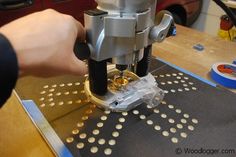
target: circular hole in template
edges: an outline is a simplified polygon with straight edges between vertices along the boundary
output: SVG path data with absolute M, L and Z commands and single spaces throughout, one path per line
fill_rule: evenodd
M 170 109 L 174 109 L 174 106 L 172 105 L 168 105 L 169 110 Z
M 154 113 L 160 113 L 160 111 L 156 108 L 152 111 L 154 111 Z
M 167 84 L 164 82 L 159 83 L 162 85 L 163 85 Z
M 114 137 L 118 137 L 119 136 L 119 132 L 115 131 L 113 132 L 112 133 L 113 138 Z
M 187 82 L 191 85 L 194 85 L 194 83 L 192 82 Z
M 69 95 L 69 94 L 68 90 L 67 92 L 64 92 L 64 95 Z
M 191 125 L 189 125 L 188 128 L 190 131 L 194 131 L 194 127 Z
M 167 115 L 163 113 L 162 115 L 161 113 L 161 117 L 165 119 L 166 117 L 167 119 Z
M 198 120 L 194 118 L 193 117 L 192 121 L 194 124 L 198 124 Z
M 92 114 L 94 112 L 90 109 L 89 108 L 86 112 L 86 114 Z
M 47 100 L 49 101 L 50 102 L 51 102 L 55 99 L 51 98 Z
M 58 86 L 55 84 L 50 87 L 55 88 Z
M 72 86 L 74 84 L 70 83 L 67 83 L 67 86 Z
M 185 118 L 189 118 L 190 117 L 189 114 L 185 114 L 183 115 Z
M 177 142 L 178 144 L 178 138 L 174 137 L 173 138 L 172 136 L 171 141 L 176 144 Z
M 61 87 L 64 87 L 66 85 L 62 83 L 63 84 L 58 85 Z
M 128 112 L 122 112 L 123 117 L 124 116 L 127 116 L 128 114 Z
M 107 155 L 111 155 L 112 153 L 112 149 L 108 148 L 107 147 L 104 151 L 104 154 Z
M 182 138 L 187 138 L 187 133 L 183 132 L 181 132 L 180 135 Z
M 162 135 L 166 137 L 169 136 L 169 132 L 168 131 L 164 131 L 163 130 Z
M 172 124 L 175 123 L 175 120 L 171 118 L 167 121 L 170 121 L 168 122 Z
M 49 92 L 54 92 L 56 90 L 52 88 L 53 89 L 49 89 Z
M 161 101 L 161 104 L 166 105 L 167 104 L 166 101 Z
M 103 121 L 107 120 L 107 116 L 102 116 L 101 119 Z
M 174 110 L 176 111 L 176 113 L 180 114 L 182 111 L 179 109 Z
M 189 80 L 189 78 L 188 77 L 184 77 L 185 80 Z
M 177 84 L 180 82 L 176 80 L 175 79 L 174 83 Z
M 52 107 L 55 106 L 55 103 L 53 102 L 48 105 Z
M 102 128 L 104 124 L 102 122 L 98 122 L 100 123 L 97 123 L 97 127 L 101 128 L 101 126 Z
M 99 145 L 104 145 L 106 141 L 104 140 L 106 139 L 99 139 L 98 142 Z
M 183 92 L 183 89 L 179 88 L 178 90 L 179 92 Z
M 147 120 L 147 124 L 149 125 L 153 125 L 153 121 L 151 120 Z
M 119 122 L 122 123 L 126 122 L 125 121 L 125 118 L 121 117 L 120 119 L 119 117 Z
M 79 100 L 76 101 L 77 104 L 79 104 L 83 101 L 79 99 Z
M 137 110 L 133 110 L 133 114 L 137 115 L 138 113 L 139 115 L 139 111 Z
M 72 94 L 78 94 L 78 91 L 73 91 Z
M 159 125 L 156 125 L 155 124 L 154 129 L 158 131 L 162 129 L 161 128 Z
M 108 141 L 108 144 L 112 146 L 116 144 L 116 141 L 113 139 L 112 139 Z
M 183 125 L 182 124 L 178 124 L 176 125 L 178 129 L 183 129 Z
M 89 117 L 87 116 L 83 116 L 81 119 L 84 121 L 88 120 Z
M 75 140 L 74 139 L 73 137 L 70 137 L 66 138 L 66 140 L 67 143 L 71 143 Z
M 45 91 L 41 91 L 40 94 L 45 94 L 47 92 Z
M 55 96 L 60 96 L 61 94 L 61 92 L 59 92 L 55 94 L 57 95 Z
M 84 133 L 83 133 L 78 136 L 82 139 L 84 139 L 88 136 Z
M 49 87 L 50 86 L 46 85 L 42 87 L 45 89 Z
M 98 152 L 98 147 L 94 146 L 90 148 L 90 152 L 93 153 L 93 154 Z
M 78 86 L 80 85 L 80 82 L 76 82 L 75 85 Z
M 176 133 L 178 131 L 174 128 L 170 128 L 170 132 L 172 133 Z
M 190 91 L 190 89 L 189 88 L 185 88 L 184 87 L 185 91 Z
M 61 101 L 61 102 L 58 103 L 59 106 L 60 104 L 60 106 L 64 104 L 65 103 Z
M 117 130 L 121 130 L 122 129 L 122 125 L 121 124 L 117 124 L 116 127 Z
M 146 118 L 146 116 L 145 115 L 141 115 L 139 116 L 141 120 L 147 119 Z
M 73 101 L 68 101 L 67 104 L 71 105 L 72 103 L 73 105 Z
M 96 135 L 97 135 L 101 132 L 97 129 L 95 129 L 94 131 L 93 129 L 93 134 Z
M 44 103 L 39 106 L 41 107 L 45 107 L 47 105 L 45 104 Z
M 186 124 L 187 122 L 187 120 L 185 119 L 181 119 L 181 123 Z
M 106 114 L 110 114 L 112 112 L 108 110 L 107 110 L 103 112 Z
M 84 143 L 81 142 L 79 143 L 75 146 L 79 149 L 83 149 L 84 147 Z
M 78 122 L 77 125 L 79 127 L 83 127 L 84 125 L 84 123 L 82 122 Z
M 182 83 L 183 83 L 187 82 L 184 80 L 179 81 Z
M 94 137 L 90 137 L 89 139 L 88 137 L 88 142 L 90 143 L 94 143 L 96 139 Z
M 74 129 L 73 131 L 72 129 L 72 134 L 76 135 L 80 132 L 79 131 L 78 129 Z
M 47 97 L 52 97 L 54 95 L 51 93 L 47 95 L 49 96 Z

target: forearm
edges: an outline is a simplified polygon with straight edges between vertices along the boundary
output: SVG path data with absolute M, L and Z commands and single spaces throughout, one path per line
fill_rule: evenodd
M 8 40 L 4 35 L 0 34 L 0 107 L 3 105 L 10 96 L 15 85 L 18 77 L 18 64 L 16 54 L 12 46 Z

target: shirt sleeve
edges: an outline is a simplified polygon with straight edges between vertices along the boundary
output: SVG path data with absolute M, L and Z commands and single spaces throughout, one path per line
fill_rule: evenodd
M 19 71 L 18 64 L 16 54 L 12 46 L 8 40 L 4 35 L 0 34 L 0 107 L 4 106 L 3 105 L 11 95 L 12 91 L 15 86 L 18 76 L 18 69 Z

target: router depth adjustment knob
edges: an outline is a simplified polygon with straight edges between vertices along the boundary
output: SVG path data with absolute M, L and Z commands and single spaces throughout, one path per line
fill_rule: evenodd
M 156 21 L 157 21 L 157 25 L 152 28 L 150 32 L 149 37 L 150 39 L 156 42 L 162 42 L 168 35 L 170 30 L 174 24 L 173 18 L 171 14 L 167 11 L 162 11 L 158 13 Z M 173 33 L 173 30 L 172 31 Z

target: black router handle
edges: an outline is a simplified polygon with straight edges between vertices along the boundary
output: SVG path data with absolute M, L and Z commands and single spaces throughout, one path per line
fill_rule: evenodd
M 83 42 L 83 43 L 78 40 L 76 40 L 74 47 L 74 52 L 77 58 L 81 60 L 89 59 L 90 57 L 90 50 L 88 44 Z

